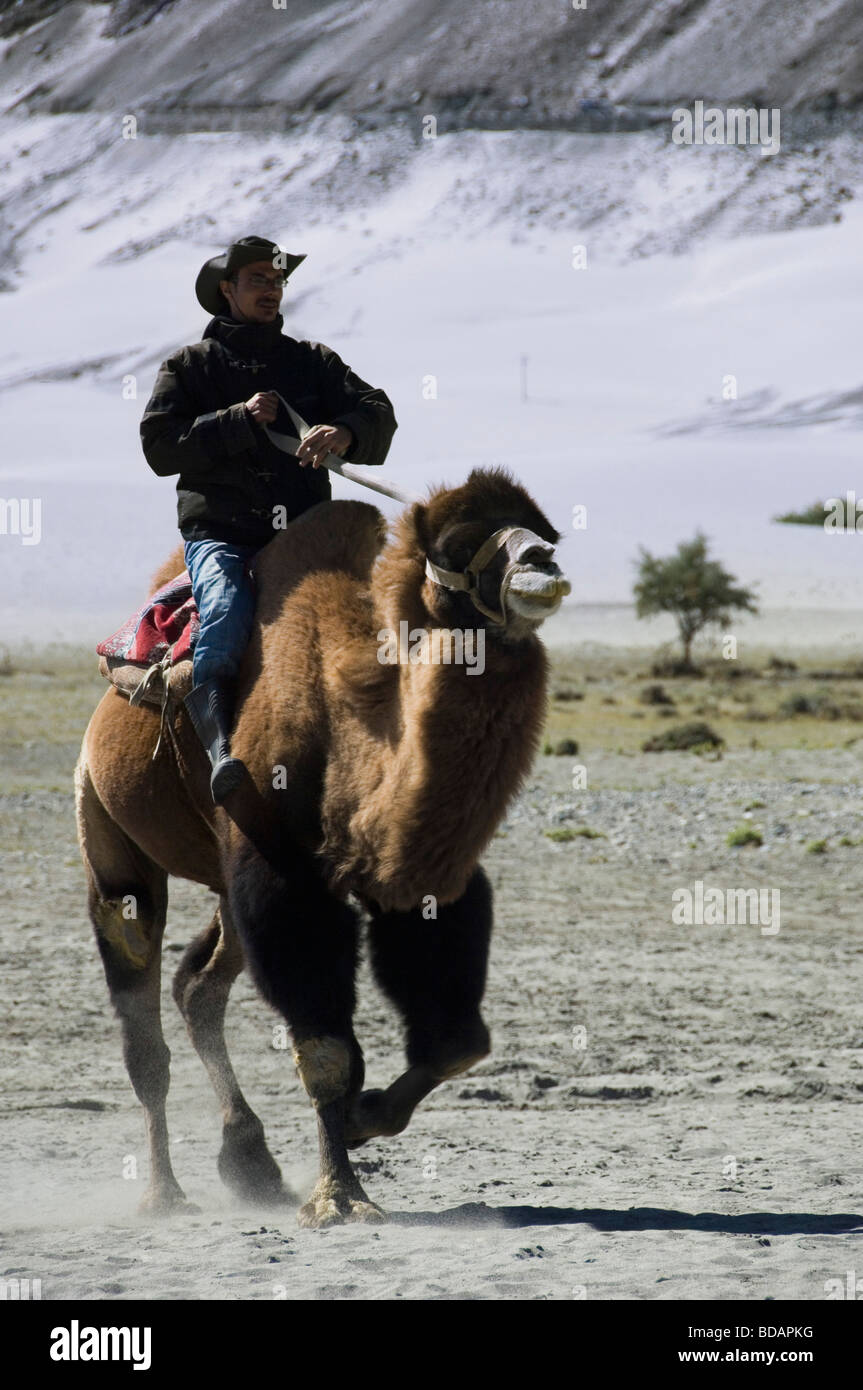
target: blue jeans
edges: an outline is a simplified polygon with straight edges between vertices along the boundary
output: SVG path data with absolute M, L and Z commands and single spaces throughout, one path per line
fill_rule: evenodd
M 193 655 L 193 682 L 195 687 L 213 678 L 227 679 L 235 675 L 251 633 L 255 608 L 255 590 L 249 571 L 249 562 L 258 550 L 257 546 L 205 539 L 184 542 L 184 557 L 200 619 L 200 631 Z

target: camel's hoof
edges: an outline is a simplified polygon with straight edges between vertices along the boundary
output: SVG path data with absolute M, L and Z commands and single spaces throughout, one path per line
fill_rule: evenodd
M 399 1124 L 393 1120 L 389 1110 L 389 1098 L 386 1090 L 370 1089 L 362 1092 L 356 1098 L 346 1120 L 345 1137 L 347 1147 L 354 1148 L 375 1137 L 391 1137 L 401 1132 L 407 1124 Z
M 307 1202 L 299 1209 L 297 1217 L 299 1226 L 310 1229 L 319 1229 L 349 1222 L 360 1222 L 377 1225 L 386 1221 L 386 1217 L 382 1210 L 367 1199 L 358 1184 L 350 1192 L 344 1184 L 332 1179 L 321 1179 Z
M 181 1188 L 176 1185 L 150 1188 L 146 1191 L 138 1206 L 138 1215 L 145 1216 L 194 1215 L 200 1214 L 200 1208 L 187 1200 Z
M 277 1208 L 287 1206 L 297 1206 L 298 1198 L 280 1179 L 278 1184 L 266 1183 L 257 1183 L 253 1180 L 243 1181 L 224 1181 L 236 1198 L 257 1206 Z
M 223 1182 L 238 1196 L 258 1204 L 276 1206 L 294 1203 L 295 1199 L 284 1186 L 280 1169 L 263 1140 L 263 1130 L 251 1140 L 245 1139 L 238 1134 L 227 1129 L 217 1163 L 219 1174 Z

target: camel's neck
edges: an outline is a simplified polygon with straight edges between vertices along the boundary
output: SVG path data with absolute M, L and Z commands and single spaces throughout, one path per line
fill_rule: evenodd
M 354 822 L 374 860 L 374 896 L 392 906 L 414 905 L 431 894 L 444 902 L 460 896 L 479 858 L 530 767 L 536 749 L 545 712 L 547 662 L 544 649 L 535 636 L 510 646 L 480 629 L 459 635 L 436 627 L 415 606 L 408 620 L 388 613 L 390 628 L 398 638 L 398 740 L 384 763 L 377 794 L 359 810 Z
M 443 903 L 460 898 L 481 854 L 532 763 L 544 717 L 547 667 L 545 652 L 535 635 L 510 645 L 480 629 L 463 636 L 461 649 L 444 646 L 446 633 L 423 604 L 424 562 L 419 550 L 403 532 L 400 543 L 387 548 L 379 560 L 371 584 L 375 641 L 390 633 L 397 664 L 384 706 L 375 702 L 373 679 L 369 684 L 378 734 L 368 745 L 368 761 L 350 775 L 350 787 L 332 784 L 332 800 L 327 832 L 334 874 L 340 882 L 392 909 L 408 910 L 431 896 Z M 445 652 L 462 657 L 447 664 Z
M 398 747 L 397 774 L 410 789 L 410 819 L 423 828 L 418 841 L 422 842 L 430 826 L 453 865 L 463 858 L 477 859 L 531 765 L 541 730 L 546 704 L 546 657 L 540 644 L 535 638 L 508 651 L 487 653 L 485 669 L 443 664 L 418 664 L 403 669 L 400 681 L 402 729 Z M 398 797 L 397 784 L 390 789 Z

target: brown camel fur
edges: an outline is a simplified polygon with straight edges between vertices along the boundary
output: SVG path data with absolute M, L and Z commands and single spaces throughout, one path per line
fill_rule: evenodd
M 224 1043 L 224 1013 L 232 982 L 247 962 L 259 990 L 290 1024 L 297 1069 L 317 1112 L 322 1176 L 298 1217 L 305 1226 L 381 1217 L 352 1172 L 347 1148 L 404 1129 L 417 1103 L 442 1081 L 466 1070 L 489 1051 L 489 1036 L 480 1014 L 492 917 L 490 888 L 478 860 L 534 758 L 546 704 L 546 658 L 536 630 L 569 589 L 549 551 L 559 536 L 525 491 L 500 470 L 476 470 L 460 488 L 437 490 L 402 514 L 388 543 L 384 519 L 374 507 L 355 501 L 322 502 L 279 532 L 256 557 L 257 620 L 237 681 L 232 753 L 244 763 L 244 779 L 222 808 L 211 804 L 208 761 L 181 705 L 154 760 L 159 713 L 109 688 L 89 723 L 76 772 L 79 837 L 89 885 L 89 909 L 123 1035 L 129 1077 L 147 1113 L 152 1179 L 144 1205 L 155 1211 L 184 1204 L 170 1162 L 165 1114 L 169 1058 L 159 1014 L 160 955 L 170 873 L 208 885 L 220 901 L 210 925 L 186 950 L 174 981 L 174 996 L 223 1107 L 220 1176 L 237 1191 L 257 1199 L 288 1200 L 258 1119 L 241 1093 Z M 360 918 L 365 916 L 372 967 L 405 1023 L 408 1070 L 385 1091 L 362 1091 L 364 1065 L 351 1023 Z M 380 640 L 406 620 L 410 633 L 460 629 L 485 640 L 485 669 L 480 675 L 465 664 L 381 662 Z M 463 592 L 426 578 L 425 560 L 460 574 L 487 537 L 506 527 L 524 527 L 547 544 L 526 555 L 508 534 L 478 580 L 481 600 L 494 611 L 504 584 L 506 623 L 496 624 Z M 179 549 L 155 575 L 154 590 L 183 568 Z

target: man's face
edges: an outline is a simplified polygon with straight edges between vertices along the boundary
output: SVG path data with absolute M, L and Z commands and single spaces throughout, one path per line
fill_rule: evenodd
M 255 323 L 271 323 L 278 314 L 284 286 L 284 277 L 282 272 L 274 268 L 270 260 L 262 260 L 245 265 L 237 272 L 235 280 L 221 280 L 220 288 L 229 304 L 232 316 L 242 322 Z

